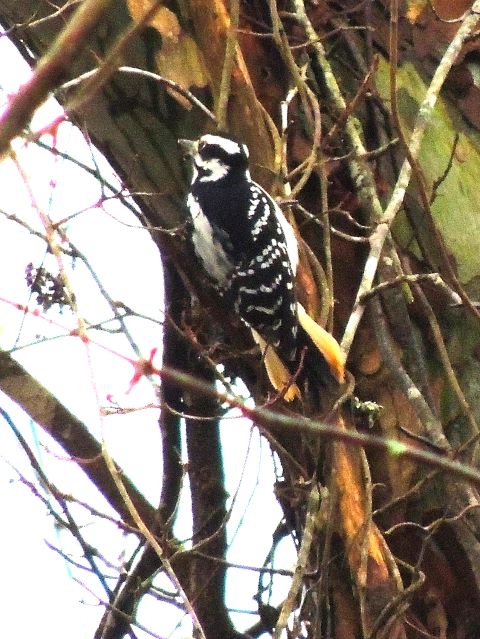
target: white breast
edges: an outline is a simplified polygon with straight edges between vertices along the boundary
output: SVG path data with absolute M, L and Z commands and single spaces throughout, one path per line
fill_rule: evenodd
M 211 225 L 208 219 L 204 214 L 195 198 L 190 194 L 187 200 L 187 204 L 189 208 L 193 223 L 193 234 L 192 239 L 195 250 L 206 271 L 219 287 L 226 289 L 229 285 L 232 271 L 232 265 L 219 241 L 215 236 Z

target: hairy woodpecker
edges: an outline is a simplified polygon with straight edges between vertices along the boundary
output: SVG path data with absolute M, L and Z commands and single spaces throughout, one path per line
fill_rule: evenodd
M 247 147 L 229 136 L 215 134 L 206 134 L 196 141 L 179 140 L 180 147 L 192 158 L 193 171 L 187 205 L 191 217 L 192 241 L 196 254 L 213 284 L 227 303 L 250 329 L 255 340 L 261 347 L 267 372 L 273 386 L 289 400 L 299 395 L 298 385 L 290 383 L 299 366 L 304 346 L 309 346 L 321 352 L 321 365 L 339 381 L 343 381 L 343 360 L 337 341 L 307 315 L 295 296 L 295 276 L 298 263 L 298 247 L 295 234 L 279 207 L 263 188 L 251 179 L 249 168 L 249 153 Z

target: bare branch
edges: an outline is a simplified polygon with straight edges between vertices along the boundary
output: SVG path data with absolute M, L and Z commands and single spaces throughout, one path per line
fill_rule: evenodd
M 85 425 L 64 406 L 45 388 L 5 351 L 0 351 L 0 389 L 19 405 L 38 424 L 61 445 L 98 488 L 113 508 L 129 523 L 134 523 L 120 494 L 102 457 L 102 449 L 97 440 L 90 434 Z M 123 476 L 123 484 L 129 497 L 144 520 L 151 525 L 155 518 L 155 510 L 127 478 Z
M 56 88 L 69 72 L 73 63 L 80 52 L 85 40 L 98 23 L 111 4 L 113 0 L 85 0 L 76 10 L 66 27 L 59 35 L 47 54 L 40 61 L 31 79 L 21 87 L 0 118 L 0 158 L 8 152 L 10 143 L 14 137 L 20 135 L 30 120 L 34 112 L 48 96 L 49 92 Z

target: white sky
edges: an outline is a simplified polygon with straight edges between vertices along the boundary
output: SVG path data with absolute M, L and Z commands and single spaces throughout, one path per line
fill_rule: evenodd
M 103 611 L 97 600 L 73 579 L 77 577 L 103 597 L 102 589 L 86 572 L 72 569 L 64 559 L 47 547 L 47 541 L 80 560 L 80 550 L 67 531 L 58 531 L 45 506 L 19 480 L 13 466 L 38 485 L 25 457 L 7 424 L 0 418 L 1 439 L 0 470 L 3 521 L 0 531 L 0 545 L 3 550 L 2 625 L 4 635 L 12 639 L 37 636 L 52 639 L 92 637 Z M 111 454 L 154 505 L 158 502 L 161 452 L 156 409 L 100 419 L 98 405 L 107 405 L 106 396 L 112 394 L 122 406 L 140 406 L 155 401 L 155 392 L 147 380 L 143 380 L 128 397 L 124 395 L 133 372 L 130 366 L 118 358 L 70 337 L 53 340 L 17 351 L 14 356 L 79 417 L 86 422 L 97 437 L 105 436 Z M 138 225 L 135 216 L 115 201 L 100 209 L 96 207 L 72 219 L 67 226 L 69 239 L 84 253 L 111 297 L 155 319 L 162 320 L 162 280 L 158 253 L 145 230 L 124 225 Z M 228 531 L 233 541 L 228 559 L 235 562 L 261 566 L 282 513 L 271 497 L 273 475 L 269 449 L 254 429 L 249 449 L 250 427 L 244 420 L 228 420 L 222 430 L 229 495 L 238 494 Z M 19 160 L 38 205 L 55 221 L 95 204 L 100 195 L 98 184 L 73 165 L 30 146 L 26 150 L 19 147 Z M 108 507 L 73 461 L 65 460 L 65 454 L 9 400 L 0 393 L 0 406 L 7 411 L 37 454 L 48 477 L 60 488 L 108 512 Z M 44 258 L 45 244 L 0 213 L 0 298 L 25 305 L 29 298 L 24 269 L 29 262 L 39 266 Z M 26 316 L 0 300 L 0 347 L 10 349 L 15 343 L 28 344 L 39 336 L 58 335 L 59 330 L 38 319 Z M 0 165 L 0 210 L 17 215 L 36 229 L 42 229 L 21 176 L 10 160 Z M 85 525 L 85 536 L 118 566 L 123 552 L 130 553 L 136 540 L 126 538 L 109 525 L 95 523 L 78 508 L 71 509 Z M 67 263 L 82 314 L 92 323 L 112 315 L 80 261 L 72 271 Z M 12 45 L 0 37 L 0 108 L 30 73 Z M 184 637 L 189 633 L 189 623 L 176 630 L 177 619 L 168 606 L 148 598 L 141 606 L 139 620 L 161 636 Z M 250 611 L 256 608 L 253 600 L 259 575 L 248 571 L 230 570 L 228 603 Z M 127 324 L 145 356 L 162 341 L 159 324 L 132 318 Z M 91 166 L 90 152 L 79 132 L 69 125 L 60 125 L 59 146 Z M 60 109 L 52 101 L 36 115 L 32 127 L 36 129 L 51 121 Z M 183 497 L 183 513 L 176 531 L 179 537 L 189 537 L 187 490 Z M 109 346 L 130 357 L 135 357 L 124 338 L 117 336 L 108 338 Z M 76 325 L 68 310 L 61 315 L 50 311 L 48 317 L 72 328 Z M 235 615 L 235 620 L 245 628 L 257 619 L 250 615 Z M 96 160 L 104 166 L 110 182 L 116 180 L 99 154 Z M 282 566 L 291 567 L 294 558 L 287 552 Z M 53 257 L 49 255 L 44 265 L 55 269 Z M 138 639 L 148 635 L 136 629 Z

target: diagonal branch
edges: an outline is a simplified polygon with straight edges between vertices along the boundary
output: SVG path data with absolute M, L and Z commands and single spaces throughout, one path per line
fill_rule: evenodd
M 54 42 L 47 53 L 40 61 L 31 79 L 21 87 L 0 119 L 0 158 L 7 153 L 12 139 L 19 135 L 27 125 L 35 111 L 48 96 L 49 92 L 58 86 L 65 78 L 79 54 L 86 40 L 112 2 L 112 0 L 86 0 L 78 8 L 67 25 Z
M 15 360 L 11 356 L 8 352 L 0 351 L 0 389 L 17 404 L 58 443 L 62 446 L 95 485 L 109 503 L 122 517 L 128 524 L 134 524 L 130 514 L 115 484 L 102 455 L 101 445 L 89 432 L 84 423 L 77 418 Z M 145 522 L 152 526 L 155 518 L 155 510 L 128 478 L 123 475 L 122 480 L 126 491 Z
M 383 247 L 392 224 L 402 205 L 412 172 L 412 167 L 407 157 L 404 161 L 391 198 L 376 229 L 370 237 L 371 250 L 366 262 L 361 282 L 358 291 L 354 309 L 348 321 L 342 341 L 342 348 L 346 354 L 349 350 L 356 331 L 364 312 L 364 306 L 361 302 L 361 298 L 371 289 Z M 480 11 L 480 0 L 476 0 L 447 49 L 435 72 L 429 87 L 419 109 L 415 126 L 409 142 L 410 157 L 415 160 L 418 158 L 423 138 L 441 89 L 451 68 L 455 62 L 464 44 L 474 31 L 478 23 Z

